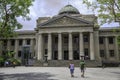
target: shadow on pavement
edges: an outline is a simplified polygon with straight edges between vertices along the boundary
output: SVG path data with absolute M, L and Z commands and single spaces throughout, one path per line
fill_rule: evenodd
M 21 73 L 17 74 L 6 74 L 0 73 L 0 80 L 58 80 L 56 79 L 52 79 L 49 77 L 53 77 L 55 76 L 48 73 L 25 73 L 19 74 Z
M 120 72 L 110 72 L 116 74 L 120 74 Z

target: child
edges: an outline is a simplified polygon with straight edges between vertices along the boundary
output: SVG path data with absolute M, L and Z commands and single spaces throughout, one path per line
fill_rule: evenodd
M 70 71 L 71 75 L 71 77 L 74 77 L 74 64 L 71 63 L 69 66 Z

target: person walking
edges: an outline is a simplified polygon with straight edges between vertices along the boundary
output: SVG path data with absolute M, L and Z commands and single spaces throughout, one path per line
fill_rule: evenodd
M 74 77 L 74 64 L 72 63 L 70 63 L 69 66 L 71 77 Z
M 81 74 L 82 72 L 81 77 L 84 77 L 85 71 L 85 61 L 84 60 L 80 60 L 80 64 Z
M 5 61 L 4 65 L 5 63 L 5 67 L 8 67 L 9 66 L 9 62 L 7 61 Z
M 14 69 L 16 65 L 16 62 L 14 60 L 12 64 L 13 66 Z

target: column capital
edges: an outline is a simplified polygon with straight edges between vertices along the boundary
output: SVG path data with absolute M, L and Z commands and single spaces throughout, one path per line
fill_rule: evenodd
M 78 33 L 82 33 L 84 32 L 80 32 Z
M 93 35 L 94 32 L 89 32 L 91 36 L 92 35 Z
M 58 32 L 58 34 L 62 34 L 62 32 Z
M 41 35 L 42 34 L 44 33 L 37 33 Z
M 31 38 L 29 39 L 34 40 L 36 38 Z
M 72 34 L 74 32 L 69 32 L 67 33 Z
M 50 31 L 48 34 L 52 34 Z

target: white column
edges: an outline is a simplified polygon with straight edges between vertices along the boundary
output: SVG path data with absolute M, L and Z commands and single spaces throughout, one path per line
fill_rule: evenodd
M 18 39 L 16 39 L 15 42 L 15 58 L 19 57 L 18 56 L 18 45 L 19 47 L 18 43 Z
M 52 36 L 50 32 L 48 35 L 48 60 L 51 60 L 52 54 Z
M 37 58 L 38 60 L 38 48 L 39 50 L 38 46 L 38 42 L 40 42 L 39 39 L 39 33 L 36 33 L 36 34 L 35 38 L 36 36 L 35 41 L 35 45 L 34 50 L 35 48 L 35 54 L 34 58 Z
M 94 33 L 90 32 L 90 58 L 91 60 L 95 60 L 94 47 L 94 43 L 93 34 Z
M 117 36 L 115 36 L 115 52 L 116 60 L 119 60 L 119 56 L 118 45 Z
M 37 58 L 38 60 L 42 60 L 42 34 L 38 34 L 38 46 L 37 49 L 38 47 L 37 51 L 38 49 L 37 53 L 38 51 Z
M 23 46 L 26 45 L 26 41 L 27 40 L 23 39 L 23 45 L 22 43 Z
M 62 60 L 62 34 L 60 33 L 58 33 L 58 59 L 61 60 Z
M 68 44 L 69 50 L 69 60 L 73 60 L 73 53 L 72 40 L 72 33 L 69 33 L 69 46 Z
M 100 61 L 101 61 L 100 53 L 99 44 L 99 31 L 97 30 L 95 31 L 94 32 L 94 49 L 95 53 L 94 51 L 95 55 L 95 60 Z
M 108 44 L 108 37 L 105 37 L 105 48 L 106 58 L 109 59 L 109 55 Z
M 7 50 L 10 51 L 10 47 L 11 47 L 9 38 L 7 41 Z
M 30 46 L 31 50 L 30 48 L 31 53 L 31 57 L 34 57 L 34 39 L 31 39 L 30 42 L 31 48 Z
M 83 36 L 82 32 L 80 33 L 79 34 L 79 52 L 80 56 L 85 56 L 84 55 L 84 51 L 83 44 L 84 46 L 83 42 L 84 44 L 83 40 Z M 81 58 L 82 57 L 80 57 L 80 58 Z

